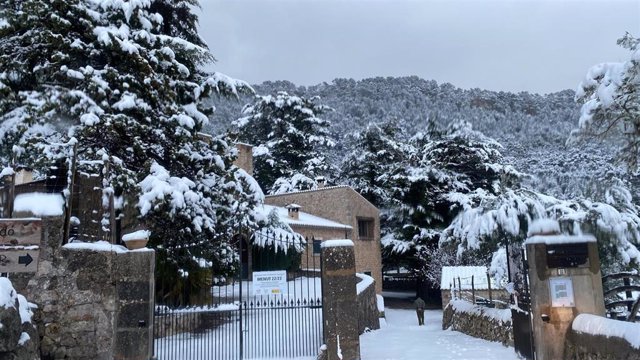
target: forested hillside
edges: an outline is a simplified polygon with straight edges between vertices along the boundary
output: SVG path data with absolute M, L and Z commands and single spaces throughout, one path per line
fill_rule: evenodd
M 336 79 L 331 84 L 325 83 L 307 87 L 299 86 L 287 81 L 267 82 L 254 86 L 257 94 L 266 95 L 283 91 L 308 98 L 320 96 L 319 102 L 334 109 L 322 115 L 332 123 L 330 130 L 338 144 L 329 156 L 337 164 L 349 150 L 351 145 L 343 138 L 348 134 L 361 131 L 369 122 L 380 123 L 394 119 L 400 129 L 400 136 L 409 137 L 420 131 L 424 131 L 429 119 L 443 127 L 455 120 L 462 120 L 472 124 L 473 128 L 496 140 L 504 146 L 502 152 L 506 160 L 518 170 L 534 176 L 527 180 L 533 187 L 548 194 L 564 198 L 583 196 L 593 197 L 603 191 L 597 187 L 604 179 L 624 176 L 624 169 L 612 163 L 613 147 L 608 144 L 596 143 L 565 146 L 571 130 L 577 126 L 579 107 L 574 100 L 575 92 L 570 90 L 543 95 L 524 92 L 518 93 L 499 92 L 477 89 L 460 89 L 448 83 L 440 84 L 432 80 L 424 80 L 417 77 L 387 78 L 378 77 L 358 81 L 351 79 Z M 217 133 L 231 128 L 231 122 L 240 117 L 243 106 L 254 101 L 252 97 L 246 96 L 239 100 L 233 99 L 214 99 L 217 110 L 211 123 L 210 131 Z

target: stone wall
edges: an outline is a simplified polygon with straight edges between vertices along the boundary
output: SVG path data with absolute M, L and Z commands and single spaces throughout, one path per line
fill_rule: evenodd
M 40 350 L 43 359 L 75 359 L 80 360 L 99 359 L 125 359 L 146 360 L 150 358 L 152 346 L 153 296 L 155 253 L 151 250 L 128 251 L 120 246 L 85 244 L 62 245 L 63 218 L 44 218 L 40 257 L 36 274 L 30 274 L 23 292 L 28 300 L 38 305 L 34 318 L 41 339 Z M 22 284 L 26 283 L 23 276 Z
M 568 330 L 564 350 L 564 359 L 569 360 L 614 360 L 619 359 L 640 360 L 640 349 L 636 348 L 626 339 L 621 336 L 634 339 L 640 339 L 640 324 L 631 323 L 615 320 L 602 318 L 602 320 L 598 321 L 594 329 L 602 332 L 607 332 L 606 328 L 608 327 L 620 336 L 608 336 L 591 334 L 574 330 L 572 325 Z M 594 315 L 581 314 L 573 322 L 583 320 L 578 318 L 587 316 L 594 317 Z
M 442 329 L 449 329 L 461 332 L 471 336 L 491 341 L 499 342 L 506 346 L 513 346 L 513 329 L 511 319 L 511 309 L 495 309 L 478 306 L 462 300 L 455 300 L 448 303 L 443 313 L 443 320 Z
M 362 274 L 357 274 L 358 279 L 357 290 L 358 316 L 358 328 L 359 334 L 361 334 L 368 330 L 376 330 L 380 328 L 380 313 L 377 306 L 377 302 L 374 279 L 369 276 Z

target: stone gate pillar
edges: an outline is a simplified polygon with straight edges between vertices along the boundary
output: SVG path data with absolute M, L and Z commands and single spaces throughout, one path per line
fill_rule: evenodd
M 605 312 L 599 259 L 596 238 L 590 235 L 580 235 L 544 234 L 529 237 L 525 242 L 529 272 L 532 307 L 532 319 L 536 359 L 541 360 L 552 360 L 564 358 L 564 347 L 568 329 L 576 316 L 583 313 L 604 316 Z
M 322 290 L 323 310 L 324 340 L 327 347 L 327 360 L 360 360 L 360 353 L 358 323 L 358 311 L 356 287 L 354 244 L 351 240 L 329 240 L 322 243 Z

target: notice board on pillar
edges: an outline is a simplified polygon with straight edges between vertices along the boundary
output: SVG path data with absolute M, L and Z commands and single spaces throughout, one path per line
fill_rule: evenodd
M 551 296 L 551 307 L 575 307 L 575 302 L 574 297 L 573 286 L 571 278 L 567 277 L 553 277 L 549 279 L 549 285 Z

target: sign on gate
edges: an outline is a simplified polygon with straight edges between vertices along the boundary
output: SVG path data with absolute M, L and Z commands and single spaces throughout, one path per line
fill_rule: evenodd
M 265 271 L 253 272 L 253 290 L 254 296 L 275 295 L 287 294 L 287 276 L 285 270 L 280 270 L 278 271 Z

